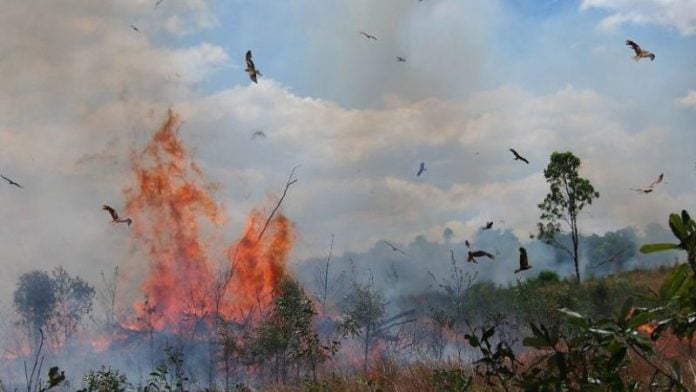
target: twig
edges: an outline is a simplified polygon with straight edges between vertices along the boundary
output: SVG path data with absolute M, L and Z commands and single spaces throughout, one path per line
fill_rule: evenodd
M 331 239 L 330 248 L 326 263 L 326 267 L 324 273 L 324 289 L 322 299 L 322 317 L 325 317 L 326 306 L 326 302 L 328 287 L 328 282 L 329 268 L 332 255 L 333 248 L 334 242 L 334 236 L 335 235 L 331 234 Z
M 267 228 L 276 212 L 280 207 L 285 197 L 290 186 L 297 182 L 297 179 L 293 179 L 295 171 L 300 165 L 293 167 L 293 168 L 289 176 L 282 195 L 274 209 L 272 211 L 264 225 L 263 228 L 259 234 L 257 241 L 260 241 Z
M 44 357 L 39 358 L 41 353 L 45 338 L 43 332 L 40 327 L 39 329 L 41 340 L 35 356 L 34 362 L 31 373 L 28 376 L 27 372 L 26 361 L 24 361 L 25 380 L 27 381 L 27 391 L 31 392 L 34 382 L 34 374 L 38 379 L 43 363 Z

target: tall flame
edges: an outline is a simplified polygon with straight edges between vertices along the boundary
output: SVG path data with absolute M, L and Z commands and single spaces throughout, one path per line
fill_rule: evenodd
M 229 250 L 229 274 L 220 274 L 210 261 L 210 238 L 219 231 L 224 220 L 223 210 L 212 197 L 214 186 L 206 180 L 199 166 L 190 159 L 177 131 L 180 122 L 178 116 L 170 110 L 168 117 L 144 150 L 131 154 L 131 163 L 137 184 L 125 191 L 127 199 L 126 211 L 133 220 L 132 232 L 136 243 L 147 252 L 150 260 L 150 270 L 140 287 L 147 300 L 136 304 L 141 328 L 144 324 L 153 329 L 179 328 L 181 323 L 219 314 L 225 317 L 232 317 L 252 306 L 267 306 L 272 294 L 285 273 L 288 254 L 292 247 L 292 224 L 280 213 L 271 222 L 266 236 L 256 241 L 260 213 L 254 209 L 250 214 L 243 237 Z

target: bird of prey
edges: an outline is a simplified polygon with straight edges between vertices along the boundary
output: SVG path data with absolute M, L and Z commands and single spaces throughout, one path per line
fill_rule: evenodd
M 650 184 L 649 188 L 652 188 L 656 185 L 662 182 L 662 181 L 664 177 L 664 173 L 661 173 L 655 181 Z
M 166 0 L 157 0 L 155 4 L 155 8 L 157 8 L 161 3 L 165 1 Z
M 264 140 L 267 136 L 263 131 L 259 130 L 256 130 L 258 131 L 253 132 L 252 136 L 252 140 L 254 140 L 257 138 L 263 138 Z
M 465 244 L 467 248 L 471 248 L 470 244 L 468 240 L 465 240 Z
M 141 31 L 135 26 L 131 24 L 130 26 L 134 31 L 139 32 Z
M 526 163 L 527 164 L 529 164 L 529 161 L 525 158 L 518 154 L 514 149 L 510 148 L 509 150 L 513 153 L 515 157 L 514 160 L 520 160 Z
M 385 240 L 382 241 L 390 247 L 391 247 L 393 251 L 398 252 L 405 256 L 407 255 L 406 253 L 401 250 L 391 243 Z
M 470 262 L 477 263 L 476 258 L 479 257 L 487 257 L 491 259 L 495 259 L 495 256 L 487 252 L 480 250 L 479 250 L 472 252 L 473 251 L 468 251 L 468 256 L 467 261 Z
M 11 185 L 13 185 L 19 188 L 22 188 L 23 190 L 23 186 L 22 186 L 18 183 L 14 181 L 3 175 L 0 175 L 0 177 L 6 181 Z
M 629 46 L 635 51 L 636 55 L 632 58 L 637 61 L 641 59 L 642 58 L 650 58 L 651 61 L 654 61 L 655 57 L 655 54 L 646 50 L 642 49 L 638 44 L 631 40 L 626 40 L 625 42 L 627 46 Z
M 423 172 L 427 170 L 427 168 L 425 168 L 425 163 L 421 161 L 419 169 L 417 173 L 417 176 L 420 176 Z
M 111 207 L 107 205 L 103 205 L 102 209 L 106 211 L 108 211 L 112 218 L 112 223 L 126 223 L 129 227 L 133 221 L 129 218 L 121 218 L 119 217 L 117 212 Z
M 635 188 L 630 188 L 631 190 L 645 194 L 647 194 L 653 192 L 654 189 L 650 188 L 639 189 Z
M 533 267 L 529 265 L 527 254 L 525 248 L 521 247 L 519 248 L 520 256 L 519 260 L 520 268 L 514 271 L 514 273 L 518 273 L 532 268 Z
M 367 33 L 361 31 L 360 34 L 364 35 L 367 39 L 377 40 L 378 39 L 374 36 Z
M 398 56 L 396 56 L 397 61 L 400 62 L 406 62 L 406 59 L 402 57 Z
M 252 59 L 252 54 L 251 50 L 248 50 L 246 54 L 246 61 L 247 67 L 245 70 L 249 75 L 250 79 L 255 83 L 257 83 L 257 76 L 263 76 L 260 71 L 261 70 L 256 69 L 255 65 Z
M 492 229 L 494 222 L 492 221 L 488 222 L 486 222 L 486 225 L 481 229 L 483 230 L 487 230 Z

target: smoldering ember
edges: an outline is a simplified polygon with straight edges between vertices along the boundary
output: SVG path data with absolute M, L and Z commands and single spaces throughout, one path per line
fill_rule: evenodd
M 696 137 L 691 126 L 696 119 L 696 1 L 399 0 L 324 2 L 311 1 L 123 0 L 118 2 L 9 0 L 0 13 L 0 71 L 5 76 L 0 94 L 0 246 L 0 391 L 120 391 L 696 391 L 693 349 L 696 330 Z

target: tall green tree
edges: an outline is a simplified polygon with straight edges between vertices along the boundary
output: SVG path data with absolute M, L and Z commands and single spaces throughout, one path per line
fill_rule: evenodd
M 21 322 L 27 329 L 27 334 L 32 350 L 38 346 L 39 340 L 39 330 L 45 328 L 49 323 L 54 310 L 56 299 L 55 294 L 54 283 L 50 276 L 47 272 L 38 270 L 25 273 L 20 276 L 14 295 L 14 308 L 21 318 Z
M 590 205 L 593 199 L 598 198 L 599 194 L 588 180 L 579 176 L 578 171 L 582 161 L 571 152 L 555 152 L 551 154 L 550 162 L 544 172 L 545 179 L 550 186 L 550 191 L 538 206 L 541 211 L 541 220 L 538 224 L 539 238 L 548 244 L 556 247 L 569 255 L 574 264 L 577 282 L 580 282 L 579 254 L 578 250 L 580 237 L 578 225 L 578 216 L 585 206 Z M 559 240 L 558 234 L 562 232 L 562 225 L 568 230 L 571 244 Z
M 370 348 L 377 337 L 376 333 L 383 323 L 383 318 L 385 314 L 385 308 L 386 304 L 381 293 L 373 288 L 373 284 L 363 285 L 355 283 L 352 291 L 348 296 L 344 304 L 344 309 L 345 313 L 343 325 L 350 335 L 358 336 L 362 335 L 364 352 L 364 370 L 367 371 L 368 365 L 368 356 Z

